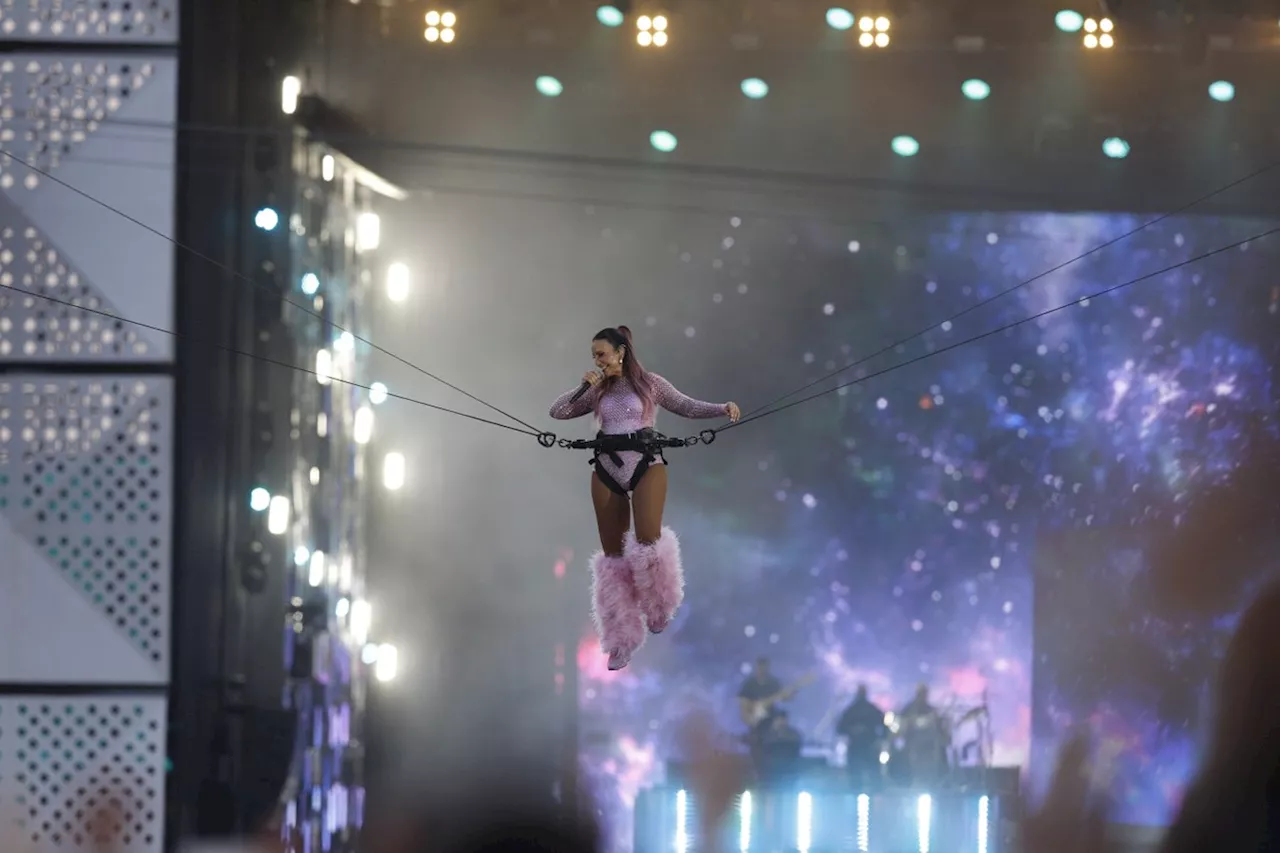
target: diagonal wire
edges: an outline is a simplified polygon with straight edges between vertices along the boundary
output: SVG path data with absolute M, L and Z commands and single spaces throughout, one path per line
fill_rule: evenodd
M 178 339 L 187 339 L 230 354 L 270 364 L 317 377 L 322 376 L 317 371 L 295 364 L 222 344 L 140 321 L 130 319 L 102 310 L 91 308 L 24 288 L 14 287 L 0 288 L 0 293 L 10 291 L 115 321 L 146 329 Z M 538 437 L 541 433 L 535 429 L 525 430 L 497 421 L 458 411 L 386 390 L 386 396 L 427 408 L 518 433 Z M 330 381 L 371 392 L 371 387 L 359 383 L 333 376 L 326 376 Z
M 978 302 L 943 320 L 925 327 L 804 385 L 750 411 L 743 416 L 745 420 L 850 369 L 861 365 L 901 346 L 912 342 L 930 332 L 956 320 L 1005 296 L 1089 257 L 1150 227 L 1199 205 L 1212 198 L 1264 174 L 1280 165 L 1280 160 L 1275 160 L 1232 182 L 1181 206 L 1145 222 L 1132 230 L 1097 245 L 1032 277 L 1019 282 Z
M 425 376 L 436 381 L 520 425 L 534 434 L 539 434 L 537 428 L 377 344 L 348 330 L 305 305 L 283 296 L 275 290 L 254 280 L 147 224 L 121 210 L 7 151 L 0 149 L 0 154 L 84 198 L 157 236 L 178 248 L 226 272 L 253 287 L 282 298 L 284 302 L 317 319 L 322 323 L 344 333 L 349 334 L 356 340 Z
M 786 410 L 850 386 L 860 384 L 869 380 L 982 340 L 1066 309 L 1115 292 L 1136 284 L 1224 253 L 1256 240 L 1280 233 L 1280 227 L 1276 227 L 1116 285 L 1111 286 L 965 339 L 936 350 L 912 358 L 853 380 L 807 396 L 777 408 L 755 414 L 711 431 L 717 434 Z

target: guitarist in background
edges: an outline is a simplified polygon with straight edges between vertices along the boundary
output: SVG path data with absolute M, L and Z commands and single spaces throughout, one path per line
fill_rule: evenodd
M 775 704 L 787 698 L 782 684 L 777 677 L 772 674 L 769 659 L 761 656 L 755 663 L 752 671 L 743 682 L 738 693 L 738 700 L 741 720 L 752 733 L 763 723 L 768 720 Z

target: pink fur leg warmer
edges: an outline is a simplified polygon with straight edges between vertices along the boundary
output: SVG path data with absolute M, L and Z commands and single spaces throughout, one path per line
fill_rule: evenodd
M 628 536 L 627 553 L 634 567 L 636 588 L 640 607 L 645 617 L 650 632 L 657 634 L 666 629 L 674 617 L 683 599 L 684 581 L 679 541 L 671 529 L 664 527 L 658 540 L 650 544 L 640 543 Z
M 591 560 L 593 617 L 602 649 L 609 657 L 608 669 L 615 670 L 623 669 L 645 640 L 645 626 L 637 598 L 631 561 L 626 556 L 616 557 L 596 553 Z

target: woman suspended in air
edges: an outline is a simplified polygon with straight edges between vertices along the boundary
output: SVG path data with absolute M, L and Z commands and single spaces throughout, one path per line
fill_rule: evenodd
M 737 422 L 741 412 L 735 403 L 706 403 L 684 396 L 663 377 L 645 370 L 636 357 L 629 328 L 622 326 L 601 330 L 592 341 L 592 356 L 597 369 L 586 374 L 582 387 L 566 392 L 551 405 L 550 416 L 563 421 L 595 413 L 601 439 L 609 438 L 611 447 L 598 450 L 592 461 L 591 491 L 602 550 L 591 559 L 593 616 L 610 671 L 624 668 L 645 639 L 646 632 L 659 634 L 670 624 L 682 600 L 684 583 L 678 539 L 662 522 L 668 482 L 662 451 L 644 444 L 646 438 L 652 438 L 657 407 L 687 418 L 706 419 L 725 417 Z

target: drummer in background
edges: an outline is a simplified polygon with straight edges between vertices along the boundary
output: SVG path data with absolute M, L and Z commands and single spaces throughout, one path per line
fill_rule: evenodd
M 859 685 L 855 697 L 842 713 L 836 725 L 836 735 L 846 742 L 846 764 L 851 783 L 865 788 L 879 780 L 882 766 L 880 760 L 881 752 L 886 749 L 888 729 L 885 723 L 885 712 L 869 700 L 866 685 Z
M 936 783 L 944 775 L 947 764 L 946 752 L 949 736 L 940 711 L 929 703 L 928 685 L 921 684 L 917 688 L 914 698 L 899 713 L 900 731 L 903 741 L 903 751 L 906 758 L 912 784 L 919 785 Z

